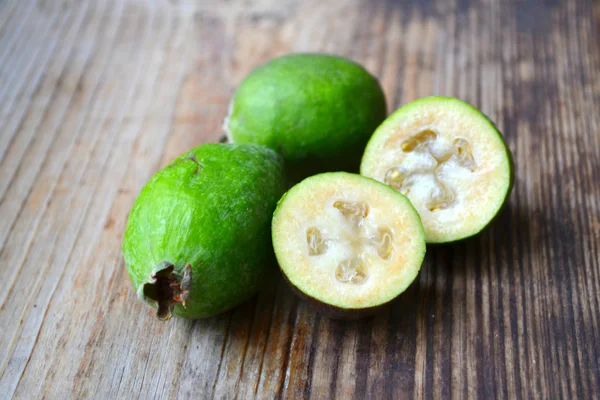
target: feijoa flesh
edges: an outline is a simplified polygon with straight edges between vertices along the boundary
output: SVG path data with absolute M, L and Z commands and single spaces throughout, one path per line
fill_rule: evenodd
M 390 187 L 376 181 L 359 175 L 342 172 L 331 172 L 309 177 L 289 190 L 280 201 L 274 214 L 272 225 L 273 245 L 277 259 L 283 274 L 297 294 L 306 299 L 320 311 L 332 317 L 349 318 L 369 315 L 401 294 L 417 276 L 424 258 L 426 246 L 424 230 L 418 214 L 408 199 Z
M 229 114 L 224 123 L 224 128 L 231 143 L 255 143 L 274 149 L 284 156 L 291 179 L 297 180 L 318 172 L 341 170 L 358 172 L 361 157 L 367 142 L 376 128 L 386 118 L 386 103 L 383 91 L 377 79 L 357 63 L 342 57 L 324 54 L 290 54 L 270 61 L 258 67 L 244 79 L 231 100 Z
M 493 123 L 480 111 L 466 102 L 453 98 L 435 96 L 417 100 L 398 109 L 378 127 L 368 144 L 361 163 L 361 174 L 385 183 L 409 198 L 419 213 L 424 225 L 428 243 L 440 243 L 456 241 L 476 234 L 486 227 L 498 213 L 507 200 L 513 185 L 513 168 L 511 154 L 501 134 Z
M 255 294 L 273 262 L 270 235 L 271 218 L 277 202 L 285 190 L 285 176 L 282 159 L 275 151 L 256 145 L 204 144 L 182 155 L 155 174 L 143 188 L 130 213 L 123 241 L 123 250 L 126 267 L 139 297 L 158 309 L 157 314 L 160 319 L 168 319 L 173 315 L 186 318 L 208 317 L 225 311 L 239 304 Z

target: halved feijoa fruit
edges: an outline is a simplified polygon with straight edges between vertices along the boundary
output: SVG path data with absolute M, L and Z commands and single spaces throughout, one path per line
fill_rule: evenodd
M 366 148 L 361 165 L 361 174 L 385 183 L 409 198 L 419 213 L 424 225 L 428 243 L 440 243 L 456 241 L 476 234 L 486 227 L 498 213 L 510 194 L 513 181 L 513 169 L 511 155 L 500 133 L 492 122 L 476 108 L 458 99 L 434 96 L 417 100 L 397 110 L 379 126 Z
M 403 292 L 418 275 L 425 253 L 425 234 L 418 214 L 408 199 L 389 187 L 369 178 L 342 172 L 333 172 L 309 177 L 289 190 L 279 202 L 272 223 L 273 244 L 277 259 L 284 275 L 298 294 L 307 299 L 321 311 L 333 317 L 350 318 L 372 314 L 377 308 L 391 301 Z
M 274 149 L 284 156 L 290 177 L 296 180 L 318 172 L 345 170 L 358 172 L 361 157 L 367 142 L 376 128 L 385 118 L 387 113 L 384 93 L 377 79 L 360 65 L 346 58 L 325 54 L 290 54 L 272 60 L 260 66 L 247 76 L 236 91 L 231 101 L 229 114 L 223 125 L 231 143 L 255 143 Z
M 123 242 L 123 253 L 128 273 L 139 297 L 158 309 L 157 316 L 161 319 L 168 319 L 173 315 L 186 318 L 203 318 L 223 312 L 241 303 L 256 293 L 273 264 L 270 228 L 273 211 L 286 186 L 282 159 L 275 151 L 255 145 L 204 144 L 183 154 L 153 176 L 140 193 L 129 216 Z

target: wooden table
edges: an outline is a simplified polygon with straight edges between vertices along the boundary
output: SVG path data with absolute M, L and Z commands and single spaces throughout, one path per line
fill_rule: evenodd
M 267 398 L 511 398 L 599 398 L 600 386 L 600 2 L 588 0 L 417 1 L 351 0 L 142 1 L 2 0 L 0 12 L 0 399 L 17 398 Z M 457 96 L 482 108 L 500 127 L 515 155 L 517 178 L 510 204 L 492 227 L 474 239 L 447 246 L 430 247 L 419 280 L 386 312 L 372 319 L 344 323 L 321 317 L 295 298 L 276 274 L 257 298 L 225 315 L 201 321 L 157 321 L 152 310 L 137 300 L 126 275 L 120 248 L 125 221 L 135 196 L 153 173 L 179 153 L 204 142 L 218 140 L 232 90 L 253 67 L 273 57 L 292 51 L 326 51 L 357 59 L 381 79 L 391 108 L 430 94 Z

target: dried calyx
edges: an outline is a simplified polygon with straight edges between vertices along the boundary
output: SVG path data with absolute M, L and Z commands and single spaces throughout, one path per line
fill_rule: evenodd
M 353 257 L 342 261 L 335 270 L 335 276 L 338 281 L 343 283 L 360 284 L 366 282 L 369 276 L 368 265 L 365 255 L 370 247 L 382 260 L 389 260 L 394 249 L 393 242 L 393 234 L 387 225 L 378 227 L 376 235 L 367 237 L 364 233 L 364 221 L 368 218 L 370 210 L 369 205 L 365 202 L 337 200 L 333 203 L 333 207 L 337 209 L 349 223 L 349 235 L 344 239 L 328 239 L 324 238 L 321 230 L 316 227 L 307 228 L 306 237 L 309 256 L 319 256 L 325 254 L 333 245 L 351 246 L 354 253 Z
M 421 177 L 425 175 L 431 175 L 435 185 L 435 189 L 427 206 L 430 211 L 446 209 L 452 206 L 455 201 L 455 194 L 453 190 L 449 188 L 439 176 L 440 167 L 453 158 L 460 167 L 466 168 L 473 173 L 477 168 L 469 142 L 461 138 L 455 138 L 450 149 L 440 154 L 435 152 L 430 145 L 438 138 L 438 134 L 430 129 L 426 129 L 403 141 L 400 146 L 401 150 L 406 153 L 415 152 L 420 152 L 428 154 L 436 161 L 435 165 L 430 168 L 418 168 L 409 170 L 398 166 L 392 168 L 387 171 L 384 178 L 385 183 L 404 194 L 408 195 L 414 183 Z
M 163 320 L 167 320 L 171 318 L 174 307 L 177 303 L 181 303 L 185 307 L 187 298 L 188 298 L 191 286 L 191 265 L 187 264 L 183 271 L 183 275 L 181 276 L 175 272 L 175 265 L 164 261 L 159 270 L 151 275 L 151 281 L 143 285 L 143 295 L 148 298 L 156 302 L 158 307 L 157 314 L 158 319 Z

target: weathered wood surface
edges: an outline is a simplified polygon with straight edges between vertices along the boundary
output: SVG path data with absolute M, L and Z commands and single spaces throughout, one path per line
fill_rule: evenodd
M 421 1 L 363 0 L 131 1 L 3 1 L 0 7 L 0 398 L 241 398 L 515 398 L 599 398 L 600 387 L 600 2 L 590 0 L 441 0 Z M 517 180 L 510 204 L 493 226 L 475 239 L 445 247 L 430 247 L 420 278 L 388 311 L 370 320 L 342 322 L 321 318 L 296 299 L 276 275 L 258 298 L 225 315 L 202 321 L 161 323 L 134 297 L 119 248 L 126 218 L 134 198 L 151 174 L 179 153 L 202 142 L 218 140 L 229 96 L 252 66 L 289 51 L 326 51 L 348 56 L 360 62 L 381 79 L 391 108 L 430 93 L 457 96 L 481 107 L 499 125 L 516 157 Z

